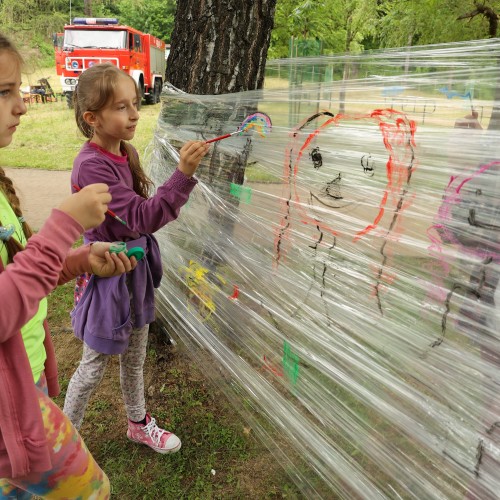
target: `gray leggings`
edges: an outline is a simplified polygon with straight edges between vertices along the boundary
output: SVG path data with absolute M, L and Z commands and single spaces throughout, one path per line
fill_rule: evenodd
M 146 355 L 149 325 L 132 331 L 127 349 L 124 353 L 119 355 L 120 365 L 120 380 L 122 392 L 128 418 L 133 421 L 141 421 L 146 415 L 144 388 L 143 368 Z M 80 429 L 88 402 L 91 395 L 103 377 L 106 366 L 111 355 L 99 353 L 90 348 L 84 342 L 82 358 L 78 367 L 72 377 L 68 386 L 63 410 L 76 428 Z

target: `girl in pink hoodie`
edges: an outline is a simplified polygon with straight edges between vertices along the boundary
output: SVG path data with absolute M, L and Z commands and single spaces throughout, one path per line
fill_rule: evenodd
M 38 233 L 33 235 L 23 217 L 13 184 L 0 167 L 0 498 L 31 498 L 33 494 L 45 498 L 69 499 L 82 498 L 104 499 L 109 497 L 109 480 L 95 461 L 70 421 L 50 398 L 59 392 L 55 356 L 46 322 L 47 306 L 45 297 L 57 286 L 84 272 L 89 272 L 104 276 L 115 276 L 132 270 L 136 264 L 135 259 L 129 260 L 124 253 L 118 255 L 109 253 L 109 244 L 99 243 L 71 250 L 72 245 L 84 231 L 103 222 L 111 197 L 105 184 L 90 185 L 66 199 L 52 213 Z M 26 108 L 19 92 L 22 58 L 7 38 L 0 34 L 0 148 L 8 146 Z

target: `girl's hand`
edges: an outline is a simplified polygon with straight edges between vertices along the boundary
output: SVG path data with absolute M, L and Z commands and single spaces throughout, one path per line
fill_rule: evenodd
M 205 156 L 209 149 L 210 145 L 203 141 L 187 141 L 180 150 L 180 159 L 178 169 L 188 177 L 192 177 L 200 163 L 202 158 Z
M 137 260 L 133 256 L 130 260 L 127 256 L 125 252 L 115 253 L 110 253 L 109 249 L 112 243 L 104 242 L 97 242 L 90 245 L 89 262 L 93 274 L 102 277 L 111 277 L 120 275 L 126 272 L 129 272 L 135 268 L 137 264 Z
M 85 230 L 95 227 L 101 224 L 104 220 L 108 205 L 112 198 L 107 185 L 102 183 L 97 183 L 86 186 L 78 192 L 68 197 L 60 204 L 59 209 L 65 212 L 82 225 Z

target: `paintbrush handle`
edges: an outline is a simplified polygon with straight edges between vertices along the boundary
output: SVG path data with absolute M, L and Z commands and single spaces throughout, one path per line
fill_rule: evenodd
M 227 134 L 221 136 L 205 141 L 206 144 L 211 143 L 222 140 L 226 138 L 230 137 L 239 133 L 240 131 L 241 130 L 237 130 L 237 131 Z

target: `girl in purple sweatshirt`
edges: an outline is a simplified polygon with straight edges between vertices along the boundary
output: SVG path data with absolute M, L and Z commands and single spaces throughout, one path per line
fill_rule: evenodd
M 152 233 L 176 218 L 197 182 L 193 176 L 201 160 L 210 148 L 204 141 L 189 141 L 181 148 L 178 168 L 153 196 L 148 196 L 152 183 L 141 168 L 137 152 L 127 141 L 133 139 L 139 117 L 138 109 L 141 101 L 141 93 L 133 78 L 110 63 L 95 65 L 82 73 L 74 97 L 75 118 L 80 131 L 88 138 L 74 162 L 71 181 L 74 190 L 96 182 L 108 185 L 113 198 L 111 208 L 125 223 L 109 216 L 100 226 L 85 232 L 85 241 L 124 241 L 129 249 L 138 246 L 144 250 L 145 256 L 130 275 L 106 279 L 85 276 L 80 279 L 75 293 L 76 305 L 72 315 L 72 323 L 76 336 L 83 340 L 83 352 L 82 359 L 69 384 L 65 400 L 64 411 L 78 429 L 81 425 L 90 396 L 101 380 L 110 355 L 119 355 L 121 388 L 128 418 L 128 439 L 146 445 L 160 453 L 177 452 L 182 445 L 178 437 L 158 426 L 155 419 L 146 411 L 143 374 L 149 326 L 155 317 L 154 290 L 159 286 L 162 275 L 161 259 L 158 244 Z
M 84 230 L 100 224 L 104 219 L 111 197 L 106 184 L 95 184 L 68 198 L 53 212 L 38 233 L 33 235 L 23 216 L 13 183 L 0 167 L 0 498 L 32 498 L 32 494 L 44 498 L 83 498 L 108 499 L 110 490 L 108 478 L 94 460 L 71 422 L 50 398 L 59 393 L 55 355 L 46 321 L 47 309 L 46 297 L 56 286 L 72 279 L 83 272 L 98 273 L 104 276 L 115 276 L 132 270 L 136 259 L 129 260 L 124 253 L 112 256 L 109 252 L 109 243 L 100 243 L 71 250 L 71 246 Z M 26 109 L 20 94 L 22 58 L 10 42 L 0 33 L 0 148 L 8 146 Z

